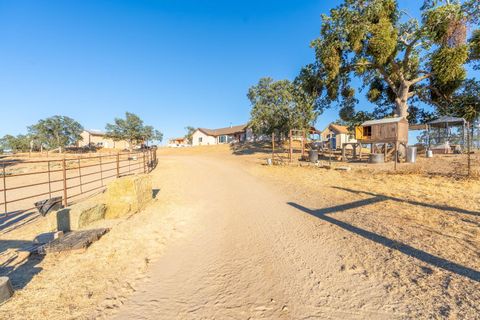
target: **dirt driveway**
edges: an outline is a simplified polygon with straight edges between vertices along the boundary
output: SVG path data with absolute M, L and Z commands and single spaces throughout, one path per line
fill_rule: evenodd
M 137 285 L 137 290 L 112 316 L 116 319 L 391 319 L 416 318 L 475 318 L 480 312 L 477 302 L 480 298 L 478 232 L 467 241 L 471 246 L 458 255 L 458 262 L 448 256 L 422 248 L 422 239 L 406 244 L 389 235 L 393 232 L 388 220 L 382 220 L 382 210 L 396 210 L 388 205 L 396 205 L 398 201 L 374 194 L 362 196 L 343 189 L 342 198 L 329 189 L 319 189 L 315 192 L 293 190 L 271 183 L 251 172 L 247 166 L 239 166 L 236 161 L 206 156 L 170 155 L 161 160 L 175 164 L 170 173 L 187 183 L 176 190 L 169 190 L 170 185 L 164 185 L 162 192 L 176 192 L 190 215 L 189 224 L 180 226 L 183 236 L 170 244 L 163 255 L 151 265 L 144 281 Z M 480 216 L 476 207 L 455 213 L 478 229 Z M 368 213 L 366 219 L 349 221 L 342 213 L 358 218 L 359 212 Z M 324 208 L 311 207 L 322 202 L 329 205 Z M 367 227 L 361 225 L 362 221 L 370 221 Z M 315 201 L 308 201 L 313 195 Z

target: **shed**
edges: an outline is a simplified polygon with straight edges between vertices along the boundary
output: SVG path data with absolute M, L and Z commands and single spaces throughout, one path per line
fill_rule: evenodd
M 393 143 L 408 144 L 408 121 L 402 117 L 395 117 L 393 118 L 387 118 L 376 120 L 370 120 L 363 123 L 362 125 L 355 128 L 355 138 L 362 143 L 367 143 L 371 144 L 376 143 Z

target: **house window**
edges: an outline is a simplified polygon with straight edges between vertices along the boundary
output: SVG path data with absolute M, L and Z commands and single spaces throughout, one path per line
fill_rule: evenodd
M 363 127 L 363 136 L 366 137 L 370 137 L 372 134 L 372 130 L 371 126 L 367 126 Z
M 202 143 L 203 141 L 203 137 L 199 137 L 198 140 L 199 143 Z
M 227 136 L 225 135 L 221 135 L 223 136 L 219 136 L 219 143 L 226 143 L 227 141 Z

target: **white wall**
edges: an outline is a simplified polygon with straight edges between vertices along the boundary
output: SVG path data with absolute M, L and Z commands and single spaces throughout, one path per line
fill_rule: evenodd
M 197 129 L 193 134 L 192 137 L 192 144 L 193 146 L 204 145 L 212 145 L 217 144 L 217 140 L 216 137 L 211 136 L 207 135 L 201 131 Z M 202 141 L 200 143 L 200 137 Z
M 344 143 L 355 142 L 357 142 L 356 141 L 353 136 L 354 135 L 346 134 L 337 134 L 336 137 L 336 147 L 339 149 L 341 149 Z M 350 140 L 349 138 L 350 136 Z

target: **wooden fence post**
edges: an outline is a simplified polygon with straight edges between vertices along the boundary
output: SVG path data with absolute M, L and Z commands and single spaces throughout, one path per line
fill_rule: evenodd
M 66 167 L 66 161 L 64 157 L 62 160 L 63 182 L 63 188 L 64 206 L 66 207 L 68 206 L 67 195 L 67 184 Z
M 471 145 L 470 126 L 470 122 L 467 122 L 467 174 L 470 178 L 471 172 Z
M 102 155 L 100 155 L 99 158 L 100 175 L 101 185 L 102 186 L 104 185 L 103 180 L 103 174 L 102 159 Z
M 292 162 L 293 158 L 293 139 L 292 130 L 290 130 L 289 133 L 289 161 Z
M 274 158 L 275 146 L 275 134 L 276 133 L 272 132 L 272 165 L 273 163 Z
M 147 173 L 146 162 L 146 151 L 144 151 L 143 154 L 143 159 L 144 173 Z
M 116 177 L 119 178 L 120 176 L 120 153 L 117 153 L 116 158 L 116 173 L 117 173 Z
M 3 166 L 3 186 L 4 204 L 4 210 L 5 216 L 8 216 L 7 205 L 7 198 L 6 181 L 6 171 L 5 169 L 6 165 L 4 161 Z
M 79 181 L 80 193 L 83 194 L 82 182 L 81 165 L 81 158 L 79 155 L 78 160 L 78 165 Z
M 49 199 L 51 199 L 51 175 L 50 160 L 47 161 L 48 169 L 48 178 L 49 194 Z

